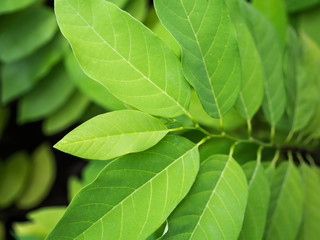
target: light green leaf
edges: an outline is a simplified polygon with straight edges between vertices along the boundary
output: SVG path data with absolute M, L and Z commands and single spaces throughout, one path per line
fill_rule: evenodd
M 228 154 L 233 143 L 235 143 L 231 140 L 227 139 L 214 139 L 214 138 L 207 141 L 199 147 L 200 158 L 201 162 L 202 162 L 208 159 L 211 155 L 222 154 Z
M 247 177 L 249 187 L 248 200 L 243 224 L 241 232 L 238 240 L 261 240 L 263 236 L 264 229 L 266 222 L 269 202 L 270 192 L 270 188 L 268 180 L 265 172 L 263 166 L 255 161 L 251 161 L 242 166 L 243 169 Z
M 149 4 L 148 0 L 132 0 L 126 5 L 125 10 L 125 11 L 129 13 L 135 18 L 141 22 L 143 22 L 145 19 L 147 15 L 149 8 Z
M 175 117 L 183 114 L 188 106 L 190 95 L 190 88 L 183 76 L 179 61 L 166 44 L 156 36 L 147 28 L 128 14 L 122 11 L 114 5 L 104 0 L 91 0 L 84 2 L 77 0 L 55 0 L 55 7 L 56 15 L 62 33 L 67 37 L 83 70 L 92 78 L 104 85 L 111 93 L 124 102 L 140 110 L 156 115 L 167 117 Z
M 240 167 L 233 158 L 226 155 L 213 155 L 201 163 L 200 171 L 193 186 L 188 194 L 169 217 L 169 229 L 163 239 L 173 239 L 175 240 L 185 239 L 237 240 L 240 232 L 244 215 L 247 198 L 248 189 L 245 175 Z
M 276 39 L 279 39 L 282 47 L 284 47 L 285 46 L 287 30 L 288 26 L 288 21 L 287 16 L 286 5 L 284 0 L 253 0 L 252 2 L 253 6 L 263 13 L 263 14 L 267 16 L 268 18 L 273 24 L 277 32 L 278 38 Z
M 36 121 L 49 115 L 61 107 L 65 102 L 71 95 L 74 89 L 72 82 L 66 72 L 64 68 L 59 64 L 51 70 L 51 72 L 43 79 L 26 95 L 19 101 L 18 110 L 18 121 L 21 123 Z
M 30 173 L 29 159 L 28 155 L 24 152 L 17 152 L 8 158 L 4 164 L 0 165 L 1 171 L 0 169 L 1 175 L 0 196 L 0 208 L 4 208 L 8 207 L 19 197 L 26 186 L 26 182 Z
M 46 119 L 43 123 L 43 128 L 42 126 L 43 132 L 47 135 L 52 135 L 57 133 L 65 129 L 78 121 L 90 103 L 87 97 L 77 91 L 76 90 L 73 94 L 62 107 L 55 112 Z
M 320 229 L 318 225 L 320 221 L 320 183 L 317 172 L 306 164 L 302 163 L 300 167 L 300 172 L 302 176 L 303 186 L 304 204 L 302 221 L 299 232 L 297 240 L 317 240 L 320 235 Z
M 71 202 L 72 200 L 81 189 L 85 186 L 79 178 L 74 176 L 72 176 L 68 178 L 67 186 L 68 192 L 68 201 Z
M 42 46 L 50 40 L 54 35 L 57 30 L 57 26 L 53 12 L 49 8 L 43 7 L 38 6 L 38 7 L 31 8 L 21 12 L 6 16 L 1 19 L 0 30 L 0 60 L 7 62 L 12 62 L 27 56 Z
M 76 240 L 81 239 L 138 239 L 144 240 L 156 230 L 158 229 L 180 201 L 184 198 L 194 181 L 199 168 L 199 155 L 197 146 L 186 139 L 176 136 L 167 136 L 158 144 L 145 152 L 126 155 L 113 161 L 102 171 L 94 182 L 81 190 L 71 203 L 63 217 L 46 240 L 68 238 Z
M 254 115 L 258 110 L 262 103 L 264 93 L 264 89 L 263 84 L 265 80 L 264 77 L 264 72 L 261 60 L 253 38 L 242 15 L 239 3 L 240 0 L 227 0 L 226 2 L 228 6 L 233 23 L 236 31 L 241 61 L 242 83 L 241 88 L 238 99 L 235 105 L 235 107 L 241 114 L 246 120 L 251 120 Z
M 303 204 L 303 191 L 301 178 L 297 169 L 291 161 L 286 161 L 281 164 L 272 177 L 271 190 L 271 195 L 266 226 L 264 236 L 264 240 L 293 240 L 296 238 L 302 218 Z
M 125 7 L 128 2 L 132 0 L 106 0 L 115 4 L 119 7 L 121 8 Z
M 17 207 L 21 209 L 28 209 L 38 205 L 49 193 L 54 182 L 56 173 L 55 160 L 50 146 L 46 144 L 43 144 L 36 149 L 32 155 L 32 164 L 31 169 L 30 178 L 27 182 L 27 186 L 22 194 L 16 203 Z
M 102 170 L 109 162 L 105 161 L 97 161 L 91 160 L 84 170 L 83 169 L 82 175 L 83 179 L 83 183 L 86 185 L 91 183 L 99 174 Z
M 59 34 L 48 44 L 44 46 L 36 52 L 24 58 L 14 62 L 5 64 L 3 65 L 2 76 L 2 87 L 1 91 L 2 99 L 1 99 L 3 103 L 7 103 L 12 100 L 13 100 L 29 90 L 43 77 L 47 74 L 50 70 L 61 58 L 67 48 L 67 41 Z
M 73 155 L 84 158 L 90 159 L 105 160 L 114 158 L 129 153 L 143 151 L 151 147 L 161 140 L 169 131 L 161 121 L 145 113 L 132 110 L 123 110 L 111 112 L 94 117 L 81 125 L 69 133 L 60 141 L 55 146 L 55 148 Z
M 82 70 L 72 52 L 69 53 L 71 54 L 67 54 L 65 60 L 65 66 L 68 73 L 75 84 L 79 89 L 93 101 L 99 105 L 109 110 L 120 110 L 125 108 L 121 102 L 121 101 L 116 98 L 105 88 L 101 84 L 94 80 L 89 78 Z
M 34 3 L 38 1 L 39 0 L 1 0 L 0 5 L 0 14 L 8 13 L 12 12 L 25 8 Z
M 157 0 L 154 3 L 159 18 L 162 23 L 175 38 L 182 48 L 182 62 L 184 73 L 187 79 L 195 89 L 204 108 L 211 117 L 220 118 L 228 112 L 237 100 L 241 84 L 241 73 L 240 60 L 235 31 L 231 21 L 227 7 L 224 0 L 199 0 L 195 1 L 191 0 L 173 0 L 169 1 Z
M 28 236 L 32 236 L 39 237 L 43 239 L 45 238 L 54 227 L 64 213 L 66 209 L 66 207 L 59 207 L 53 206 L 55 207 L 47 207 L 38 209 L 27 214 L 27 218 L 31 221 L 27 222 L 15 223 L 14 222 L 13 227 L 16 235 L 21 238 Z
M 246 19 L 253 36 L 263 64 L 265 76 L 264 87 L 265 94 L 263 102 L 263 110 L 266 118 L 272 126 L 275 126 L 276 124 L 281 118 L 284 112 L 286 105 L 286 97 L 284 84 L 283 67 L 283 58 L 282 49 L 279 42 L 274 40 L 277 38 L 277 34 L 271 22 L 261 13 L 249 4 L 244 1 L 240 1 L 243 13 L 243 15 Z
M 291 12 L 295 12 L 304 10 L 308 8 L 310 8 L 320 3 L 320 1 L 318 0 L 302 0 L 304 1 L 298 0 L 285 0 L 287 7 L 288 11 Z

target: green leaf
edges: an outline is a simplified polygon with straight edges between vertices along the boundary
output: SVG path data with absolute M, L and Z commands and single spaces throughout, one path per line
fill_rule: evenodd
M 62 106 L 71 95 L 74 89 L 72 82 L 61 64 L 59 64 L 43 79 L 26 95 L 19 101 L 18 110 L 18 121 L 21 123 L 36 121 L 49 115 L 54 112 Z
M 143 112 L 131 110 L 122 110 L 107 113 L 94 117 L 81 125 L 69 133 L 59 142 L 55 146 L 55 148 L 70 154 L 80 157 L 90 159 L 105 160 L 114 158 L 129 153 L 143 151 L 151 147 L 161 140 L 169 131 L 161 121 Z
M 182 48 L 182 62 L 184 73 L 187 79 L 195 89 L 204 108 L 211 117 L 220 118 L 230 110 L 237 100 L 241 84 L 241 73 L 240 60 L 235 31 L 231 21 L 227 7 L 224 0 L 202 0 L 198 1 L 186 0 L 175 0 L 167 1 L 161 0 L 154 1 L 157 13 L 161 22 L 175 38 Z
M 277 32 L 278 38 L 276 39 L 279 39 L 282 47 L 284 47 L 286 42 L 286 37 L 288 25 L 287 13 L 286 9 L 286 5 L 284 0 L 267 0 L 269 1 L 261 0 L 253 0 L 252 2 L 253 6 L 263 13 L 263 14 L 267 16 L 268 18 L 273 24 Z
M 202 162 L 208 159 L 211 155 L 222 154 L 228 154 L 233 143 L 235 143 L 231 140 L 227 139 L 216 139 L 214 138 L 207 141 L 199 147 L 200 158 L 201 162 Z
M 57 26 L 54 15 L 49 8 L 43 7 L 38 6 L 38 7 L 31 8 L 21 12 L 10 15 L 5 16 L 1 19 L 0 30 L 0 60 L 7 62 L 12 62 L 27 56 L 32 53 L 39 48 L 49 41 L 54 35 L 57 30 Z
M 71 202 L 72 200 L 81 189 L 85 186 L 79 178 L 74 176 L 72 176 L 68 178 L 67 186 L 68 192 L 68 201 Z
M 143 22 L 145 19 L 147 15 L 149 6 L 149 2 L 146 0 L 131 0 L 125 8 L 125 11 L 129 13 L 135 18 L 141 22 Z
M 146 240 L 157 240 L 161 239 L 161 238 L 166 232 L 168 227 L 167 222 L 167 221 L 161 225 L 161 227 L 156 230 L 153 234 L 149 236 Z
M 76 240 L 81 239 L 145 239 L 161 226 L 164 221 L 176 206 L 186 195 L 195 179 L 199 166 L 199 155 L 197 146 L 186 139 L 176 136 L 167 136 L 158 144 L 145 152 L 126 155 L 113 161 L 108 165 L 102 171 L 94 182 L 81 190 L 71 203 L 63 217 L 46 240 L 68 238 Z
M 126 4 L 131 0 L 106 0 L 115 4 L 119 7 L 122 8 L 126 6 Z
M 241 114 L 246 120 L 251 120 L 254 115 L 258 110 L 261 106 L 264 94 L 264 72 L 261 60 L 256 46 L 253 38 L 242 15 L 239 3 L 240 0 L 227 0 L 226 2 L 228 6 L 233 23 L 236 31 L 241 61 L 242 82 L 238 100 L 235 105 L 235 107 Z
M 24 58 L 14 62 L 5 64 L 3 65 L 2 76 L 2 87 L 1 91 L 2 99 L 1 99 L 3 103 L 7 103 L 12 100 L 13 100 L 29 90 L 43 77 L 47 74 L 50 70 L 61 58 L 67 48 L 67 41 L 59 34 L 48 44 L 44 46 L 36 52 Z
M 101 84 L 94 80 L 90 78 L 83 72 L 76 59 L 72 52 L 69 53 L 71 54 L 67 54 L 65 60 L 65 66 L 68 73 L 75 84 L 79 89 L 93 101 L 99 105 L 109 110 L 120 110 L 125 108 L 120 100 L 116 98 L 105 88 Z
M 264 236 L 264 240 L 293 240 L 296 238 L 302 218 L 303 204 L 303 192 L 301 178 L 297 169 L 291 161 L 286 161 L 281 164 L 272 177 L 271 190 L 271 195 L 266 226 Z
M 43 123 L 43 128 L 42 126 L 43 132 L 47 135 L 52 135 L 57 133 L 65 129 L 78 121 L 90 103 L 87 97 L 77 91 L 75 91 L 72 96 L 68 99 L 65 105 L 64 105 L 59 109 L 47 118 Z
M 244 219 L 241 232 L 238 240 L 260 240 L 262 239 L 266 222 L 269 202 L 270 192 L 270 188 L 266 173 L 265 172 L 263 166 L 255 161 L 251 161 L 242 166 L 243 169 L 247 177 L 249 187 L 248 200 Z
M 67 207 L 60 207 L 53 206 L 55 207 L 48 207 L 42 208 L 32 211 L 27 214 L 27 218 L 31 221 L 28 222 L 14 223 L 13 226 L 15 233 L 20 239 L 24 237 L 31 236 L 39 237 L 42 239 L 44 239 L 54 227 L 64 213 Z
M 285 0 L 287 6 L 287 10 L 290 12 L 295 12 L 304 10 L 308 8 L 310 8 L 320 3 L 320 1 L 318 0 L 302 0 L 304 1 L 298 0 Z
M 28 178 L 30 169 L 29 163 L 29 159 L 28 155 L 24 152 L 17 152 L 8 158 L 4 164 L 0 165 L 1 171 L 1 175 L 0 196 L 0 208 L 4 208 L 8 207 L 19 197 L 26 186 L 26 182 Z
M 32 162 L 30 178 L 27 182 L 27 186 L 22 194 L 16 203 L 17 207 L 21 209 L 28 209 L 38 205 L 49 193 L 54 182 L 56 173 L 55 160 L 50 146 L 46 144 L 43 144 L 36 149 L 32 155 Z
M 244 215 L 247 198 L 248 189 L 245 175 L 240 167 L 233 158 L 226 155 L 213 155 L 201 163 L 200 171 L 194 184 L 189 193 L 169 217 L 169 229 L 163 239 L 172 239 L 176 240 L 183 239 L 216 239 L 237 240 L 240 232 Z
M 87 75 L 104 85 L 111 93 L 124 102 L 140 110 L 156 115 L 167 117 L 174 117 L 184 114 L 189 103 L 190 93 L 190 88 L 183 76 L 179 61 L 166 44 L 157 37 L 147 28 L 128 14 L 122 11 L 114 5 L 104 0 L 88 0 L 85 4 L 79 0 L 55 0 L 55 7 L 56 15 L 61 31 L 69 41 L 82 68 Z
M 99 174 L 106 165 L 110 163 L 106 161 L 99 161 L 91 160 L 84 170 L 83 169 L 82 175 L 83 179 L 83 183 L 86 185 L 91 183 Z
M 39 0 L 1 0 L 0 5 L 0 15 L 6 13 L 14 12 L 15 11 L 25 8 L 38 1 Z
M 221 123 L 219 119 L 215 119 L 208 115 L 206 111 L 203 108 L 198 97 L 195 92 L 192 89 L 191 93 L 191 97 L 189 111 L 192 116 L 196 119 L 198 123 L 207 127 L 219 130 L 221 126 L 220 123 Z M 239 114 L 240 113 L 233 108 L 221 118 L 223 123 L 223 130 L 228 131 L 234 130 L 245 125 L 246 125 L 246 120 Z
M 6 232 L 4 224 L 1 222 L 0 223 L 0 240 L 5 240 L 5 236 Z
M 292 133 L 300 130 L 306 126 L 314 115 L 315 105 L 315 96 L 311 93 L 315 90 L 311 80 L 313 78 L 308 74 L 307 69 L 308 65 L 303 59 L 301 46 L 297 36 L 294 30 L 290 28 L 289 32 L 288 47 L 287 65 L 285 83 L 287 91 L 287 112 L 288 116 L 289 124 L 287 124 L 291 129 Z M 317 95 L 318 91 L 314 94 Z
M 320 235 L 320 230 L 317 223 L 320 223 L 320 183 L 317 172 L 306 164 L 302 163 L 300 167 L 300 172 L 302 176 L 303 187 L 304 203 L 302 222 L 299 232 L 297 240 L 317 240 Z
M 282 49 L 279 42 L 274 40 L 277 39 L 277 34 L 271 22 L 261 13 L 249 4 L 244 1 L 240 1 L 244 17 L 246 18 L 249 28 L 255 40 L 264 68 L 265 79 L 264 84 L 264 91 L 265 91 L 263 103 L 263 110 L 266 118 L 272 126 L 275 126 L 276 124 L 281 118 L 284 112 L 286 105 L 286 97 L 284 83 L 283 68 L 282 70 L 283 62 L 283 58 Z

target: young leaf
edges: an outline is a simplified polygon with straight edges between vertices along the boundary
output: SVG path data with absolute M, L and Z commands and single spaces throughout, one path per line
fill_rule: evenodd
M 52 38 L 57 30 L 57 26 L 54 15 L 48 8 L 40 6 L 28 9 L 22 12 L 16 13 L 12 15 L 7 15 L 1 19 L 0 32 L 0 59 L 5 62 L 12 62 L 27 56 L 46 43 Z
M 168 232 L 164 235 L 163 239 L 172 239 L 176 240 L 181 239 L 206 239 L 219 240 L 223 239 L 228 240 L 237 240 L 240 232 L 244 215 L 247 198 L 248 189 L 245 175 L 240 167 L 233 158 L 226 155 L 213 155 L 201 163 L 200 171 L 194 184 L 189 193 L 173 212 L 168 219 L 169 223 Z
M 233 23 L 236 31 L 241 61 L 242 82 L 238 100 L 235 105 L 235 107 L 241 114 L 246 120 L 251 120 L 254 115 L 258 110 L 262 103 L 263 97 L 264 91 L 263 93 L 264 73 L 262 63 L 257 49 L 253 38 L 250 32 L 242 15 L 239 3 L 239 0 L 227 0 L 226 2 L 228 6 Z
M 290 161 L 281 164 L 272 177 L 271 188 L 271 195 L 266 226 L 264 236 L 264 240 L 293 240 L 296 238 L 302 218 L 303 202 L 303 192 L 301 178 L 297 169 L 293 163 Z
M 0 166 L 1 170 L 0 169 L 1 175 L 0 196 L 0 208 L 5 208 L 11 205 L 19 196 L 24 189 L 27 180 L 29 175 L 30 166 L 29 165 L 29 158 L 27 154 L 23 152 L 17 152 L 7 159 L 7 161 Z
M 47 135 L 52 135 L 61 131 L 65 129 L 73 124 L 78 121 L 88 106 L 89 102 L 88 98 L 76 90 L 71 97 L 67 100 L 66 104 L 59 109 L 47 118 L 43 123 L 43 128 L 42 126 L 43 132 Z
M 28 185 L 24 190 L 22 194 L 16 203 L 17 207 L 21 209 L 26 209 L 31 208 L 38 205 L 47 195 L 50 191 L 54 181 L 55 180 L 56 170 L 54 157 L 50 145 L 44 144 L 37 148 L 34 152 L 32 156 L 32 161 L 30 179 L 27 181 Z
M 176 206 L 186 195 L 195 179 L 199 166 L 199 155 L 197 146 L 186 139 L 176 136 L 167 136 L 162 141 L 152 148 L 144 152 L 131 154 L 124 156 L 113 161 L 103 169 L 95 181 L 80 191 L 70 204 L 65 214 L 55 228 L 47 238 L 47 240 L 67 238 L 76 240 L 95 239 L 131 239 L 144 240 L 156 230 L 157 230 Z
M 270 188 L 268 180 L 265 172 L 263 166 L 255 161 L 251 161 L 242 166 L 247 178 L 249 186 L 248 201 L 242 228 L 239 238 L 239 240 L 261 240 L 263 236 L 264 229 L 266 222 L 269 202 L 270 192 Z
M 235 31 L 231 21 L 227 7 L 224 0 L 200 0 L 196 1 L 192 0 L 172 0 L 168 1 L 160 0 L 153 1 L 160 20 L 163 24 L 174 37 L 182 48 L 182 63 L 184 72 L 187 79 L 195 89 L 204 108 L 212 118 L 220 118 L 231 109 L 238 97 L 241 84 L 241 76 L 240 61 Z
M 89 78 L 82 70 L 72 52 L 66 55 L 65 62 L 65 66 L 68 73 L 75 84 L 78 88 L 94 102 L 108 110 L 120 110 L 125 108 L 121 101 L 116 98 L 105 88 L 101 84 L 94 80 Z
M 161 121 L 143 112 L 131 110 L 123 110 L 111 112 L 94 117 L 81 125 L 69 133 L 59 142 L 55 146 L 57 149 L 79 157 L 90 159 L 105 160 L 114 158 L 129 153 L 143 151 L 151 147 L 161 140 L 169 131 Z
M 61 64 L 59 64 L 43 79 L 26 95 L 19 101 L 18 112 L 18 121 L 21 123 L 36 121 L 40 119 L 49 115 L 61 107 L 66 100 L 71 96 L 74 89 L 72 82 Z
M 303 163 L 300 167 L 300 172 L 302 176 L 304 197 L 304 204 L 302 222 L 299 232 L 297 240 L 317 240 L 320 235 L 320 229 L 318 225 L 320 221 L 320 182 L 316 171 L 307 165 L 308 164 Z
M 246 18 L 249 28 L 254 38 L 263 63 L 265 76 L 264 87 L 265 94 L 263 102 L 263 110 L 266 118 L 272 126 L 275 126 L 282 116 L 286 106 L 286 98 L 283 73 L 282 69 L 283 63 L 283 52 L 279 42 L 273 40 L 277 38 L 277 34 L 271 22 L 261 13 L 249 4 L 244 1 L 240 1 L 244 17 Z
M 13 0 L 1 0 L 0 5 L 0 15 L 6 13 L 14 12 L 15 11 L 25 8 L 34 3 L 38 1 L 39 0 Z
M 286 42 L 286 36 L 288 25 L 287 13 L 286 9 L 286 5 L 284 0 L 267 0 L 269 1 L 261 0 L 253 0 L 252 2 L 253 6 L 263 13 L 263 14 L 267 16 L 270 21 L 272 22 L 277 32 L 278 38 L 274 39 L 275 41 L 276 39 L 280 40 L 281 46 L 284 47 Z
M 66 40 L 59 33 L 51 42 L 33 54 L 26 57 L 17 61 L 10 63 L 4 64 L 2 72 L 2 97 L 1 101 L 4 103 L 8 103 L 9 101 L 13 100 L 29 90 L 43 77 L 47 74 L 50 70 L 60 59 L 66 50 L 68 45 Z
M 147 28 L 128 14 L 122 11 L 114 5 L 104 0 L 90 0 L 85 3 L 79 0 L 55 0 L 55 7 L 56 15 L 61 31 L 69 41 L 81 66 L 87 75 L 104 85 L 111 93 L 124 102 L 143 111 L 156 115 L 167 117 L 175 117 L 183 114 L 188 106 L 190 95 L 190 88 L 183 76 L 179 61 L 166 44 L 157 37 Z

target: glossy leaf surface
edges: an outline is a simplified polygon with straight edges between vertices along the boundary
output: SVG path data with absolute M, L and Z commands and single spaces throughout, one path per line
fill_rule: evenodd
M 268 180 L 265 172 L 263 166 L 255 161 L 251 161 L 242 166 L 243 169 L 247 177 L 249 187 L 248 200 L 243 224 L 241 232 L 238 240 L 260 240 L 262 239 L 266 222 L 269 202 L 270 192 L 270 188 Z
M 176 240 L 185 239 L 192 239 L 196 240 L 201 239 L 224 240 L 237 240 L 240 232 L 247 201 L 247 183 L 245 175 L 240 167 L 235 160 L 226 155 L 213 155 L 201 163 L 200 171 L 194 184 L 189 193 L 173 212 L 168 219 L 169 225 L 167 234 L 164 235 L 163 239 L 172 239 Z
M 271 188 L 271 195 L 266 226 L 264 236 L 264 240 L 292 240 L 296 239 L 300 224 L 302 219 L 303 205 L 303 191 L 301 178 L 295 165 L 290 161 L 281 164 L 272 177 Z
M 240 1 L 244 15 L 247 21 L 250 30 L 255 40 L 264 68 L 265 77 L 264 86 L 264 91 L 265 91 L 263 103 L 263 109 L 265 116 L 273 127 L 279 121 L 283 114 L 286 106 L 286 95 L 285 90 L 282 64 L 283 58 L 282 53 L 282 49 L 279 42 L 273 40 L 277 38 L 277 34 L 271 22 L 261 13 L 249 4 L 244 1 Z
M 27 56 L 43 45 L 51 39 L 54 35 L 57 29 L 57 26 L 53 12 L 47 8 L 43 7 L 34 7 L 36 8 L 31 8 L 21 13 L 17 13 L 12 15 L 8 15 L 1 19 L 0 32 L 0 59 L 5 62 L 12 62 Z
M 161 226 L 170 213 L 187 193 L 194 181 L 199 167 L 199 158 L 197 146 L 186 139 L 175 136 L 167 136 L 158 144 L 152 148 L 144 152 L 126 155 L 113 161 L 103 169 L 95 181 L 80 191 L 71 203 L 63 217 L 48 237 L 47 240 L 63 238 L 80 239 L 84 240 L 87 239 L 145 239 Z
M 4 64 L 2 72 L 2 97 L 2 102 L 5 103 L 15 99 L 29 90 L 43 77 L 49 72 L 53 65 L 55 65 L 61 58 L 67 48 L 67 42 L 61 35 L 57 35 L 51 42 L 37 51 L 31 55 L 17 61 L 8 64 Z
M 59 142 L 54 146 L 60 150 L 83 158 L 103 160 L 111 159 L 128 153 L 143 151 L 153 146 L 158 142 L 167 134 L 168 130 L 161 121 L 143 112 L 131 110 L 121 110 L 99 115 L 87 121 L 69 133 Z
M 237 100 L 241 84 L 241 75 L 240 60 L 234 27 L 230 18 L 228 10 L 224 0 L 199 0 L 195 1 L 191 0 L 173 0 L 169 1 L 161 0 L 154 1 L 157 13 L 160 20 L 163 24 L 174 37 L 182 48 L 182 64 L 186 78 L 195 89 L 204 108 L 212 118 L 220 118 L 230 110 Z
M 92 0 L 84 2 L 79 0 L 55 0 L 55 7 L 56 15 L 61 31 L 69 41 L 82 68 L 89 76 L 102 84 L 113 94 L 124 102 L 143 111 L 156 115 L 167 117 L 172 117 L 182 115 L 188 106 L 190 95 L 190 88 L 183 76 L 179 61 L 172 52 L 167 45 L 142 24 L 112 4 L 104 0 Z
M 61 107 L 65 102 L 71 95 L 74 89 L 73 83 L 63 67 L 59 65 L 52 69 L 50 73 L 43 79 L 26 95 L 21 99 L 19 103 L 18 114 L 18 119 L 20 123 L 35 121 L 40 119 L 49 115 Z

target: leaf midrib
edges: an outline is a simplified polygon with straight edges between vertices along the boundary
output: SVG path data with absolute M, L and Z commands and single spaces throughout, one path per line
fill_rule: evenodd
M 150 179 L 131 193 L 121 201 L 117 204 L 109 211 L 98 219 L 93 224 L 80 234 L 74 238 L 75 240 L 79 238 L 79 237 L 83 235 L 96 224 L 100 221 L 101 221 L 110 213 L 115 209 L 122 204 L 130 197 L 145 186 L 150 183 L 157 177 L 161 174 L 166 171 L 173 165 L 197 148 L 200 145 L 198 144 L 194 146 L 189 150 L 187 151 L 186 152 L 171 163 L 166 167 L 159 172 L 157 173 Z M 114 163 L 113 161 L 112 163 Z
M 100 38 L 103 42 L 104 43 L 117 54 L 118 54 L 120 58 L 121 58 L 132 68 L 145 79 L 149 82 L 155 87 L 159 90 L 177 105 L 182 111 L 188 115 L 187 113 L 188 113 L 186 109 L 177 101 L 173 98 L 166 92 L 157 85 L 149 78 L 146 76 L 138 69 L 128 60 L 120 53 L 113 47 L 96 31 L 82 16 L 79 12 L 74 9 L 69 0 L 66 0 L 66 1 L 75 13 L 82 19 L 98 38 Z M 106 1 L 105 0 L 104 4 L 108 4 L 112 5 L 113 4 Z M 119 10 L 121 11 L 126 14 L 128 14 L 126 12 L 120 9 Z M 131 18 L 135 21 L 136 21 L 141 24 L 141 23 L 136 20 L 133 18 Z M 125 20 L 126 22 L 128 21 L 126 20 Z

